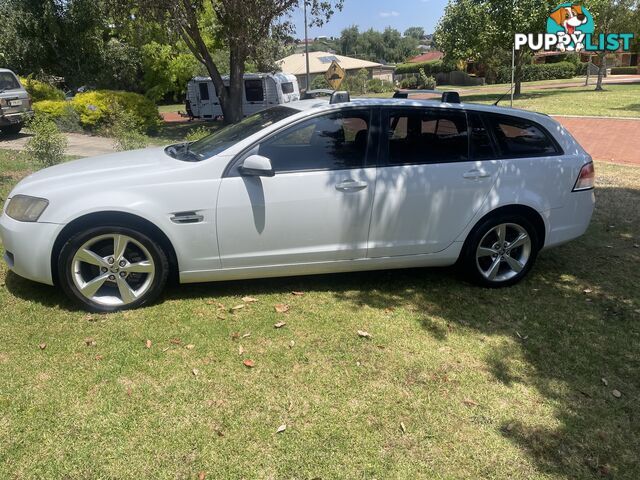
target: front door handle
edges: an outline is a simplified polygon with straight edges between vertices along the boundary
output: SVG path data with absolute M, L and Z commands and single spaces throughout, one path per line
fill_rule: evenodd
M 351 180 L 347 180 L 336 185 L 336 189 L 340 191 L 349 192 L 355 192 L 363 190 L 367 188 L 368 186 L 367 182 Z
M 463 177 L 466 179 L 477 180 L 481 179 L 488 178 L 492 175 L 484 170 L 473 169 L 463 174 Z

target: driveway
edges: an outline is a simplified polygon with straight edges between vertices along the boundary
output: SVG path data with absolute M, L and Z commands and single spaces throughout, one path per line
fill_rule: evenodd
M 68 145 L 66 152 L 69 155 L 85 157 L 101 155 L 115 152 L 113 140 L 108 138 L 76 133 L 67 133 Z M 0 136 L 0 148 L 16 150 L 24 150 L 31 135 L 26 132 L 19 133 L 21 134 L 8 136 Z

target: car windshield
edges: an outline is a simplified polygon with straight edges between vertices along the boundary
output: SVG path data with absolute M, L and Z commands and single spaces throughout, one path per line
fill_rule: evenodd
M 0 91 L 7 90 L 19 89 L 20 85 L 15 77 L 12 73 L 8 72 L 0 72 Z
M 247 117 L 237 124 L 230 125 L 223 128 L 204 138 L 193 143 L 188 146 L 188 155 L 191 160 L 199 161 L 213 156 L 225 150 L 234 144 L 241 141 L 262 130 L 282 120 L 299 112 L 298 110 L 286 107 L 278 106 L 257 113 Z

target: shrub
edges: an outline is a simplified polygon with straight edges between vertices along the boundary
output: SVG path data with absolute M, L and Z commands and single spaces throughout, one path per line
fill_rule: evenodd
M 418 87 L 418 78 L 411 76 L 413 77 L 409 77 L 402 79 L 400 86 L 404 89 L 417 89 Z
M 210 135 L 211 133 L 210 129 L 204 126 L 199 126 L 189 132 L 185 138 L 186 142 L 194 142 Z
M 44 100 L 33 104 L 34 113 L 45 116 L 54 121 L 60 130 L 64 132 L 79 132 L 83 129 L 80 123 L 80 117 L 78 113 L 71 102 L 65 101 Z
M 330 86 L 323 75 L 318 75 L 312 80 L 310 88 L 311 90 L 324 89 L 328 89 L 332 88 Z
M 31 97 L 33 102 L 37 102 L 45 100 L 51 101 L 64 100 L 65 96 L 63 92 L 55 87 L 47 83 L 33 79 L 31 76 L 24 78 L 20 77 L 20 82 Z
M 559 79 L 569 79 L 574 77 L 576 73 L 576 67 L 573 63 L 567 62 L 560 62 L 549 64 L 540 64 L 524 65 L 522 68 L 522 81 L 525 82 L 546 80 Z M 511 80 L 511 67 L 504 66 L 496 69 L 496 83 L 509 83 Z
M 382 93 L 391 92 L 395 91 L 394 83 L 385 81 L 375 78 L 368 80 L 366 88 L 367 88 L 367 92 L 372 93 Z
M 611 75 L 633 75 L 638 73 L 638 67 L 630 66 L 626 67 L 615 67 L 611 68 Z
M 69 104 L 63 100 L 43 100 L 33 103 L 33 109 L 36 114 L 40 114 L 45 115 L 54 120 L 62 116 L 65 111 L 65 107 Z
M 33 134 L 26 147 L 27 152 L 37 161 L 44 166 L 48 167 L 62 162 L 64 158 L 64 153 L 67 146 L 67 140 L 64 134 L 61 133 L 53 120 L 49 116 L 36 114 L 29 123 L 29 128 Z
M 435 89 L 436 85 L 436 81 L 434 77 L 429 76 L 425 73 L 424 69 L 420 69 L 419 72 L 418 86 L 422 89 Z
M 458 69 L 454 66 L 447 64 L 440 60 L 418 63 L 407 63 L 398 65 L 395 72 L 397 74 L 402 74 L 419 73 L 421 69 L 428 75 L 432 76 L 441 73 L 447 73 Z
M 106 129 L 107 133 L 114 138 L 116 151 L 125 151 L 144 148 L 148 145 L 148 137 L 142 132 L 141 128 L 138 124 L 136 118 L 130 114 L 130 112 L 118 106 L 111 112 L 110 117 L 111 124 Z
M 139 131 L 153 132 L 158 128 L 160 119 L 156 105 L 150 100 L 139 94 L 128 92 L 104 90 L 97 90 L 76 95 L 72 101 L 73 106 L 80 116 L 80 123 L 84 128 L 95 129 L 114 123 L 114 117 L 118 109 L 122 109 Z

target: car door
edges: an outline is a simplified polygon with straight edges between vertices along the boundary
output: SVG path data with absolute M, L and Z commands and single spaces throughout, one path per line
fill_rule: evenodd
M 382 123 L 384 132 L 381 149 L 383 160 L 378 172 L 368 248 L 370 258 L 435 253 L 443 250 L 453 243 L 483 204 L 497 179 L 500 163 L 496 158 L 487 130 L 480 117 L 473 114 L 469 129 L 466 112 L 459 109 L 407 107 L 383 109 Z
M 217 228 L 222 268 L 254 267 L 361 259 L 365 257 L 369 225 L 373 203 L 376 169 L 369 157 L 373 158 L 374 142 L 371 125 L 371 111 L 367 109 L 346 109 L 306 119 L 267 138 L 238 158 L 222 180 L 217 207 Z M 249 154 L 257 154 L 269 158 L 275 174 L 271 177 L 242 176 L 238 167 Z

